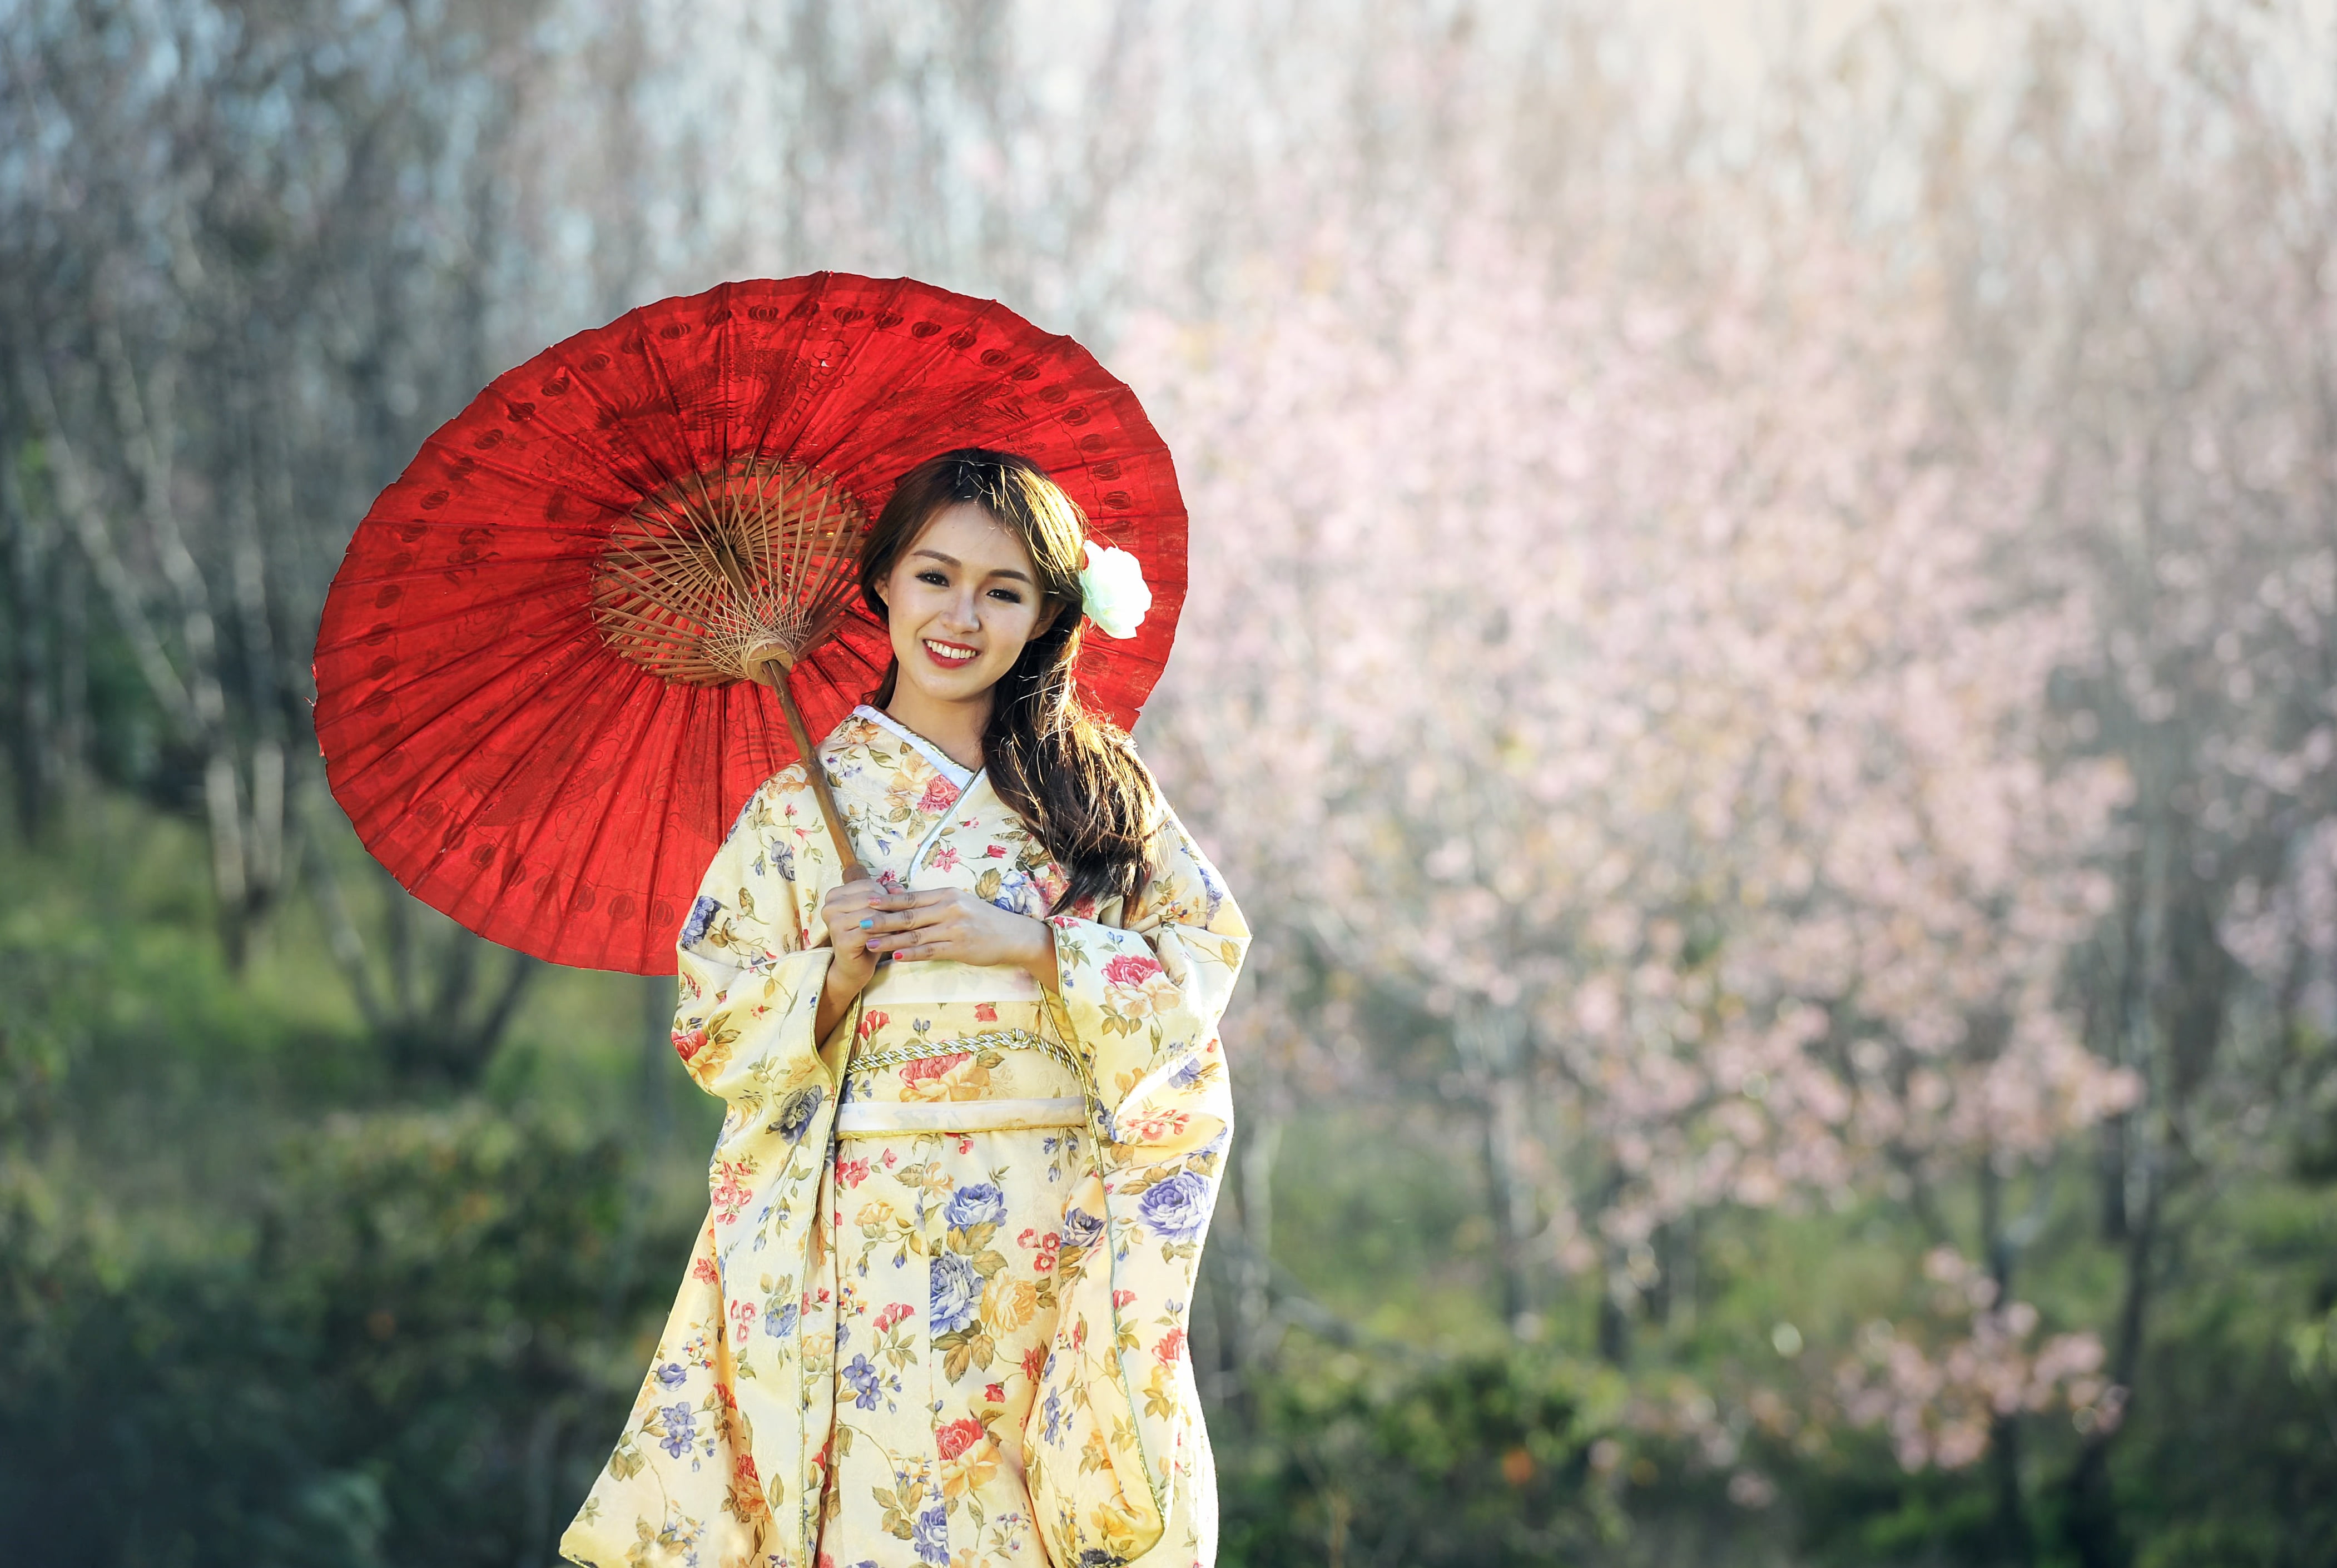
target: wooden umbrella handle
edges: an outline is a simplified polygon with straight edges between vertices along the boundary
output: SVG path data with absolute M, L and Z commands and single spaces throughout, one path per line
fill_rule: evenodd
M 843 815 L 838 808 L 824 767 L 814 750 L 808 733 L 787 683 L 786 671 L 775 662 L 753 665 L 755 677 L 776 692 L 793 738 L 841 860 L 845 884 L 867 879 L 867 873 L 858 859 L 848 837 Z

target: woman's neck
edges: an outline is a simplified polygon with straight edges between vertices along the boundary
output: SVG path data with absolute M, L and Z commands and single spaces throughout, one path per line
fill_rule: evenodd
M 983 737 L 990 713 L 992 693 L 984 691 L 978 700 L 963 702 L 940 702 L 925 697 L 901 681 L 883 710 L 896 722 L 934 744 L 959 766 L 979 772 L 984 765 Z

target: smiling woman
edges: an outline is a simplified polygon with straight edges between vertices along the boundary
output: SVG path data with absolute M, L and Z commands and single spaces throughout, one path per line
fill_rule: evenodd
M 562 1551 L 599 1568 L 641 1560 L 940 1568 L 944 1564 L 1208 1563 L 1216 1552 L 1215 1475 L 1185 1355 L 1187 1308 L 1232 1113 L 1217 1026 L 1249 938 L 1216 872 L 1168 810 L 1125 734 L 1081 707 L 1072 681 L 1084 626 L 1123 636 L 1141 620 L 1143 587 L 1090 543 L 1082 513 L 1035 463 L 972 448 L 927 461 L 903 476 L 863 545 L 858 586 L 893 654 L 879 688 L 817 748 L 859 875 L 849 881 L 799 762 L 756 792 L 708 872 L 682 934 L 675 1044 L 696 1081 L 731 1107 L 714 1156 L 711 1212 L 631 1422 Z M 1085 615 L 1096 584 L 1109 588 L 1110 626 Z
M 1002 795 L 1029 821 L 1070 875 L 1069 898 L 1133 896 L 1143 878 L 1145 841 L 1164 809 L 1157 789 L 1123 733 L 1088 714 L 1076 699 L 1073 674 L 1091 603 L 1108 589 L 1114 613 L 1097 629 L 1113 639 L 1132 636 L 1144 618 L 1140 573 L 1132 591 L 1122 580 L 1134 557 L 1089 542 L 1080 509 L 1037 465 L 1013 455 L 965 448 L 932 460 L 905 475 L 871 531 L 863 553 L 860 583 L 868 608 L 889 625 L 894 658 L 875 701 L 967 762 L 979 754 L 993 772 Z

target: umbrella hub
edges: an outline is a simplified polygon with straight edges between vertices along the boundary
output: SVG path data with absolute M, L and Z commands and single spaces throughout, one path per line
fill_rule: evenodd
M 695 686 L 779 678 L 831 632 L 856 585 L 859 548 L 869 524 L 865 509 L 833 476 L 797 463 L 748 457 L 668 485 L 645 498 L 612 533 L 592 572 L 593 617 L 611 651 L 669 681 Z

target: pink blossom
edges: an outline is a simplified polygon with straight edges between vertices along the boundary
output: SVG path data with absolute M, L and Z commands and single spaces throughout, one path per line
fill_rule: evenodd
M 1103 966 L 1103 974 L 1109 983 L 1120 985 L 1139 986 L 1148 979 L 1164 973 L 1163 966 L 1158 960 L 1148 956 L 1136 954 L 1120 954 L 1107 961 Z

